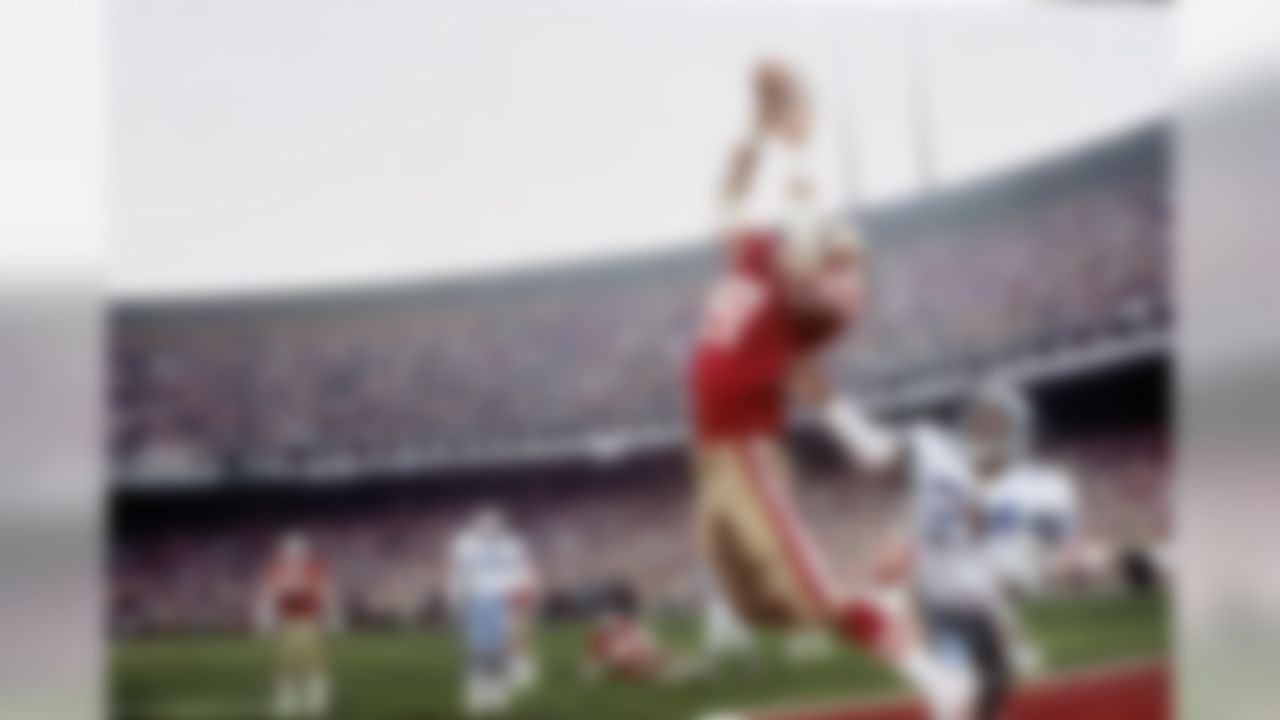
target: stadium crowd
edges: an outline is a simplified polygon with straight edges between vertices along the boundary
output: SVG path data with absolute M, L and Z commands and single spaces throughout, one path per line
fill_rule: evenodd
M 606 479 L 596 476 L 551 483 L 525 470 L 513 470 L 499 489 L 441 495 L 438 488 L 418 483 L 374 501 L 348 501 L 342 495 L 321 507 L 292 506 L 267 513 L 250 501 L 209 521 L 193 522 L 183 517 L 165 517 L 122 532 L 113 545 L 110 617 L 119 632 L 174 631 L 240 631 L 250 627 L 254 585 L 277 540 L 285 531 L 304 529 L 331 563 L 350 623 L 374 626 L 418 624 L 438 619 L 443 607 L 445 553 L 449 537 L 480 506 L 500 506 L 529 543 L 541 570 L 547 609 L 572 608 L 621 583 L 655 606 L 689 607 L 698 601 L 700 570 L 694 562 L 686 482 L 679 463 L 648 463 L 620 467 Z M 1167 441 L 1159 432 L 1150 429 L 1111 433 L 1049 446 L 1049 457 L 1077 474 L 1085 503 L 1086 533 L 1111 545 L 1145 544 L 1166 535 L 1170 464 Z M 800 510 L 813 525 L 819 541 L 842 563 L 832 569 L 849 580 L 865 579 L 876 553 L 903 511 L 896 490 L 834 472 L 801 483 Z
M 701 294 L 711 273 L 712 252 L 703 250 L 616 264 L 340 296 L 162 306 L 130 305 L 117 309 L 112 346 L 111 445 L 119 477 L 336 476 L 357 472 L 406 470 L 493 454 L 514 458 L 572 444 L 606 451 L 619 440 L 683 428 L 683 364 Z M 1147 332 L 1168 322 L 1169 217 L 1159 139 L 1139 135 L 1128 150 L 1111 147 L 1083 159 L 867 215 L 863 223 L 870 240 L 872 302 L 855 340 L 840 349 L 835 365 L 844 379 L 866 389 L 891 391 L 952 367 L 976 367 L 1110 337 Z

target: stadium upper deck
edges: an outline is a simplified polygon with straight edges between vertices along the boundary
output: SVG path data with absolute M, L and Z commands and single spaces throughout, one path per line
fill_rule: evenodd
M 344 477 L 371 470 L 383 471 L 571 452 L 613 453 L 633 444 L 671 441 L 684 431 L 683 359 L 697 304 L 715 260 L 710 248 L 636 259 L 493 278 L 287 298 L 122 305 L 116 309 L 112 347 L 111 444 L 119 478 L 126 482 L 214 479 L 230 475 Z M 996 180 L 865 214 L 861 219 L 871 239 L 873 303 L 855 339 L 839 349 L 835 365 L 844 379 L 885 404 L 904 403 L 953 391 L 975 373 L 999 363 L 1033 375 L 1065 373 L 1135 353 L 1162 354 L 1170 317 L 1168 277 L 1171 220 L 1167 192 L 1167 130 L 1159 125 L 1084 152 Z

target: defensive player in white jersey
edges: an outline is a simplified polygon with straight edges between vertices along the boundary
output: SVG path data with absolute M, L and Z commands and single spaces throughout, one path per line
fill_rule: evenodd
M 501 514 L 491 508 L 482 511 L 454 537 L 449 549 L 447 587 L 451 610 L 461 629 L 466 663 L 462 703 L 469 715 L 484 716 L 504 712 L 525 683 L 521 670 L 520 609 L 516 599 L 532 585 L 534 572 L 525 546 L 509 527 Z
M 1037 596 L 1051 589 L 1074 568 L 1082 547 L 1081 510 L 1076 484 L 1068 469 L 1037 460 L 1032 452 L 1036 423 L 1033 413 L 1024 396 L 1009 385 L 997 385 L 986 390 L 987 402 L 999 405 L 1006 416 L 1012 419 L 1013 432 L 988 460 L 988 472 L 994 477 L 986 494 L 985 507 L 988 557 L 1001 581 L 1008 590 L 1020 596 Z
M 1028 482 L 1009 473 L 1016 448 L 1026 447 L 1030 418 L 1010 387 L 995 382 L 984 385 L 971 401 L 960 432 L 954 433 L 932 424 L 918 424 L 904 431 L 895 431 L 871 418 L 853 399 L 834 395 L 816 375 L 804 379 L 805 391 L 821 404 L 823 422 L 861 467 L 880 476 L 901 478 L 907 485 L 911 557 L 910 584 L 937 652 L 974 670 L 980 683 L 970 715 L 979 720 L 992 720 L 1000 715 L 1019 659 L 1028 657 L 1028 643 L 1012 606 L 1000 569 L 992 560 L 991 512 L 1024 512 L 1022 497 L 1016 506 L 992 502 L 993 492 L 1002 482 L 1007 500 L 1011 484 Z

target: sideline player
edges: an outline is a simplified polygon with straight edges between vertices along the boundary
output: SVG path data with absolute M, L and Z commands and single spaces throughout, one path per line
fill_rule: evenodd
M 583 671 L 587 679 L 611 678 L 630 682 L 675 684 L 688 681 L 704 675 L 707 669 L 704 659 L 683 655 L 664 645 L 644 622 L 637 609 L 632 604 L 615 602 L 601 613 L 588 636 Z
M 465 654 L 464 684 L 462 701 L 467 714 L 482 716 L 504 712 L 526 682 L 519 677 L 521 643 L 530 639 L 521 636 L 520 609 L 514 599 L 531 584 L 532 570 L 525 547 L 496 509 L 483 509 L 452 539 L 448 557 L 447 592 L 452 613 L 460 626 Z
M 694 419 L 693 457 L 699 542 L 739 615 L 752 624 L 799 628 L 819 624 L 864 647 L 902 674 L 922 695 L 936 718 L 962 718 L 970 690 L 965 674 L 938 662 L 913 626 L 909 614 L 868 595 L 847 595 L 827 575 L 793 506 L 783 434 L 791 375 L 814 359 L 851 322 L 859 304 L 860 249 L 851 224 L 839 218 L 824 218 L 817 212 L 813 184 L 801 160 L 809 139 L 810 110 L 802 86 L 787 68 L 773 61 L 760 64 L 755 74 L 757 113 L 752 133 L 732 154 L 722 192 L 725 213 L 724 270 L 710 292 L 689 369 Z M 794 167 L 784 189 L 789 215 L 783 231 L 746 227 L 742 217 L 763 152 L 787 156 Z
M 292 532 L 283 537 L 261 580 L 257 604 L 257 620 L 260 632 L 274 634 L 276 646 L 276 675 L 272 705 L 272 714 L 280 718 L 298 717 L 316 718 L 327 714 L 332 699 L 324 645 L 325 630 L 335 630 L 340 621 L 340 609 L 329 570 L 324 560 L 312 547 L 306 536 L 299 532 Z
M 1012 606 L 1008 583 L 1026 572 L 1020 543 L 1012 553 L 998 535 L 1036 520 L 1022 493 L 1029 484 L 1043 482 L 1049 471 L 1028 461 L 1032 422 L 1029 408 L 1013 386 L 994 380 L 981 385 L 968 404 L 961 433 L 953 433 L 924 422 L 899 433 L 876 422 L 852 398 L 835 396 L 816 375 L 806 383 L 806 392 L 823 407 L 823 421 L 857 463 L 873 474 L 904 479 L 909 493 L 910 560 L 901 565 L 911 576 L 911 589 L 922 608 L 931 639 L 940 655 L 976 670 L 979 684 L 971 715 L 982 720 L 998 719 L 1016 673 L 1032 672 L 1040 662 Z M 1017 560 L 1015 574 L 1005 575 L 1008 567 L 993 559 L 1000 554 Z M 1066 517 L 1054 534 L 1064 540 Z

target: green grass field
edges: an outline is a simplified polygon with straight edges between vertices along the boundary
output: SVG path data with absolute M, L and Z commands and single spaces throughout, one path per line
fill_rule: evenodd
M 863 655 L 840 650 L 829 659 L 801 665 L 786 663 L 770 638 L 765 665 L 753 671 L 746 668 L 674 687 L 649 687 L 606 680 L 589 682 L 579 676 L 584 627 L 572 624 L 545 626 L 540 635 L 544 675 L 542 686 L 523 698 L 509 717 L 518 720 L 645 720 L 692 717 L 715 708 L 740 708 L 879 694 L 896 690 L 895 681 Z M 113 650 L 110 671 L 114 716 L 120 720 L 258 720 L 268 695 L 270 648 L 265 641 L 241 638 L 150 638 L 119 642 Z M 336 720 L 451 720 L 461 717 L 457 705 L 459 661 L 451 636 L 443 631 L 420 631 L 402 634 L 348 634 L 335 639 L 331 646 L 336 686 Z M 1054 668 L 1063 669 L 1099 663 L 1162 656 L 1169 647 L 1167 602 L 1154 597 L 1062 601 L 1028 608 L 1028 620 Z M 694 635 L 690 626 L 663 627 L 664 637 L 675 647 L 687 646 Z

